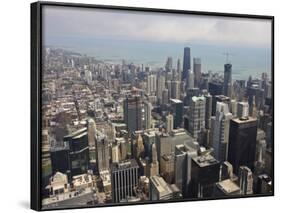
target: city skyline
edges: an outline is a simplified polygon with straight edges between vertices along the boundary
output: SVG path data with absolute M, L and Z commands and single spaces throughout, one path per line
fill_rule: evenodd
M 271 195 L 273 191 L 273 122 L 273 99 L 271 75 L 271 68 L 264 66 L 268 59 L 267 54 L 254 53 L 258 49 L 270 49 L 271 43 L 267 36 L 272 33 L 266 21 L 243 18 L 225 18 L 190 15 L 118 11 L 92 9 L 66 8 L 46 7 L 43 11 L 44 22 L 42 60 L 42 161 L 41 188 L 43 209 L 88 206 L 99 206 L 122 203 L 139 203 L 155 201 L 164 201 L 243 197 L 257 195 Z M 93 41 L 98 35 L 108 40 L 123 38 L 116 60 L 109 60 L 98 57 L 99 53 L 89 54 L 75 46 L 74 40 L 67 40 L 74 45 L 72 49 L 59 42 L 67 39 L 68 35 L 81 41 L 90 49 L 99 43 L 99 38 L 92 44 L 86 37 L 90 36 Z M 165 57 L 153 66 L 140 60 L 136 62 L 125 54 L 121 54 L 123 45 L 137 52 L 134 42 L 140 40 L 150 42 L 157 51 L 150 54 L 146 46 L 139 54 L 139 59 L 143 55 L 152 61 L 157 57 Z M 175 40 L 179 43 L 173 51 L 178 52 L 176 56 L 167 51 L 162 52 L 162 46 L 174 45 L 169 40 Z M 100 49 L 114 50 L 114 42 L 98 44 Z M 214 45 L 220 43 L 220 56 L 215 61 L 211 53 L 219 51 Z M 58 37 L 58 45 L 50 45 L 48 39 L 53 36 Z M 247 39 L 253 34 L 261 33 L 260 28 L 264 31 L 259 38 Z M 198 45 L 185 45 L 183 39 L 202 44 Z M 200 45 L 207 46 L 209 54 L 204 54 L 204 48 L 199 51 Z M 208 69 L 211 63 L 217 64 L 222 68 Z M 165 33 L 155 42 L 157 31 Z M 239 25 L 243 32 L 235 33 Z M 186 28 L 193 32 L 188 37 Z M 191 23 L 199 25 L 192 30 Z M 249 51 L 243 52 L 246 44 Z M 201 30 L 203 38 L 197 34 Z M 243 70 L 240 66 L 250 66 Z M 256 63 L 261 57 L 263 62 Z M 117 20 L 113 24 L 108 20 Z M 246 57 L 250 51 L 254 54 Z M 169 22 L 163 23 L 164 17 Z M 180 28 L 178 24 L 187 26 Z M 80 28 L 76 29 L 79 22 Z
M 259 76 L 264 72 L 271 73 L 271 52 L 270 21 L 251 19 L 206 17 L 198 15 L 188 15 L 168 14 L 168 19 L 164 13 L 155 14 L 140 12 L 135 13 L 105 10 L 67 8 L 46 7 L 43 11 L 43 44 L 50 46 L 57 46 L 92 56 L 110 63 L 116 63 L 124 59 L 134 63 L 147 65 L 155 68 L 161 66 L 169 55 L 174 58 L 182 58 L 183 56 L 181 49 L 187 46 L 192 48 L 191 57 L 200 57 L 202 61 L 202 69 L 206 72 L 210 70 L 216 72 L 222 72 L 224 67 L 220 65 L 226 61 L 224 53 L 229 52 L 230 54 L 229 60 L 235 64 L 233 78 L 246 80 L 249 74 L 255 77 Z M 189 37 L 192 32 L 198 32 L 193 35 L 196 39 L 199 32 L 198 40 Z M 167 35 L 167 38 L 161 39 L 161 35 Z M 180 38 L 168 37 L 172 35 L 175 36 L 180 36 Z M 136 25 L 140 29 L 134 29 Z M 207 31 L 211 29 L 216 32 Z M 99 20 L 103 24 L 98 24 Z M 167 26 L 162 26 L 165 22 Z M 209 24 L 208 28 L 204 27 Z M 194 25 L 195 22 L 199 24 Z

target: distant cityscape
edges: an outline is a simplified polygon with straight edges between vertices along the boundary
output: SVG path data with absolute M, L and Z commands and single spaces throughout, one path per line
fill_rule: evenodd
M 117 63 L 108 63 L 91 56 L 57 47 L 45 46 L 43 52 L 42 89 L 42 180 L 41 190 L 43 198 L 42 203 L 43 209 L 88 206 L 99 206 L 123 203 L 138 203 L 209 198 L 240 197 L 255 195 L 272 195 L 273 168 L 272 147 L 273 140 L 272 119 L 273 109 L 271 76 L 264 72 L 258 79 L 249 76 L 248 80 L 234 80 L 232 76 L 236 66 L 230 62 L 230 55 L 226 53 L 226 62 L 222 61 L 223 74 L 202 70 L 202 62 L 200 57 L 191 58 L 191 47 L 182 47 L 183 58 L 173 58 L 168 56 L 165 64 L 156 68 L 141 64 L 135 64 L 124 60 Z

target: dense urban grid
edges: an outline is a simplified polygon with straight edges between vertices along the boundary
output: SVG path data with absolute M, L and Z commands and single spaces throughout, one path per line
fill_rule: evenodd
M 232 65 L 228 58 L 226 62 L 222 61 L 223 74 L 209 71 L 203 72 L 200 58 L 191 58 L 191 48 L 184 47 L 183 59 L 179 59 L 173 64 L 174 58 L 168 57 L 164 67 L 153 68 L 140 64 L 129 63 L 124 60 L 119 63 L 110 63 L 85 55 L 56 47 L 45 47 L 43 52 L 42 97 L 42 205 L 44 209 L 64 207 L 94 206 L 121 203 L 138 203 L 156 201 L 246 196 L 254 194 L 271 194 L 273 169 L 272 164 L 272 119 L 273 107 L 271 77 L 265 72 L 257 79 L 249 76 L 248 80 L 232 80 Z

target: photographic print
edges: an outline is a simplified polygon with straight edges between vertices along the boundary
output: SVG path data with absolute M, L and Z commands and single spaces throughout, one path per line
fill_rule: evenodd
M 273 32 L 273 17 L 150 9 L 71 4 L 40 3 L 37 13 L 40 24 L 38 32 L 40 67 L 36 71 L 40 79 L 38 99 L 39 113 L 38 140 L 31 143 L 38 143 L 37 155 L 39 175 L 37 189 L 39 210 L 122 205 L 229 198 L 238 198 L 273 195 Z

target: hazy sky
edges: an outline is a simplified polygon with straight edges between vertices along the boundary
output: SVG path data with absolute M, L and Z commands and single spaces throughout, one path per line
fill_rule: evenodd
M 45 6 L 43 10 L 43 34 L 46 45 L 51 40 L 66 38 L 94 38 L 150 41 L 173 42 L 191 42 L 227 45 L 257 47 L 270 48 L 271 38 L 271 24 L 269 20 L 263 20 L 239 18 L 227 18 L 193 15 L 185 15 L 141 12 L 103 10 L 97 9 Z

